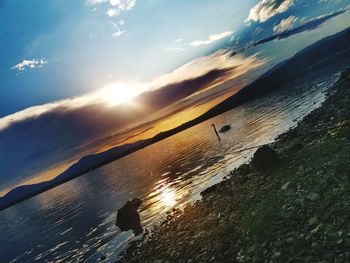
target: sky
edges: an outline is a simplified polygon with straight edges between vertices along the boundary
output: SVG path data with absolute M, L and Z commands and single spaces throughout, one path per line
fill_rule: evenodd
M 159 132 L 172 128 L 198 116 L 224 99 L 230 96 L 277 63 L 289 57 L 313 42 L 346 28 L 350 20 L 349 12 L 350 0 L 176 0 L 50 0 L 46 1 L 36 0 L 1 0 L 0 8 L 0 195 L 17 186 L 51 179 L 85 155 L 105 150 L 111 147 L 151 137 Z

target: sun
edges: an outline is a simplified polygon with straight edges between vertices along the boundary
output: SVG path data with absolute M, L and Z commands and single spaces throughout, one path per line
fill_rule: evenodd
M 99 96 L 111 106 L 115 106 L 121 104 L 131 103 L 134 98 L 141 94 L 144 90 L 142 86 L 138 84 L 116 83 L 111 83 L 113 84 L 109 84 L 103 88 L 99 91 Z

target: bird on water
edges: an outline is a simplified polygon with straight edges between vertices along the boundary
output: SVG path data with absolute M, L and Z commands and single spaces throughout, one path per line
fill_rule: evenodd
M 215 133 L 219 140 L 220 142 L 221 140 L 221 139 L 218 133 L 219 132 L 222 133 L 224 133 L 228 131 L 232 128 L 231 125 L 225 125 L 220 128 L 219 131 L 217 131 L 215 124 L 210 125 L 213 127 Z

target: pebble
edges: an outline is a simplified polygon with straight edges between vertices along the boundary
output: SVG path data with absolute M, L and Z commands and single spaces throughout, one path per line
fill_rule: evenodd
M 308 220 L 308 224 L 311 226 L 317 224 L 318 223 L 318 219 L 316 215 L 315 217 L 313 217 Z
M 317 193 L 310 193 L 307 195 L 307 199 L 309 199 L 311 201 L 316 201 L 320 199 L 320 195 Z
M 281 188 L 281 189 L 285 191 L 286 190 L 287 190 L 291 182 L 289 180 L 288 182 L 284 184 Z
M 286 240 L 287 243 L 291 243 L 294 242 L 294 238 L 291 237 Z
M 283 242 L 279 240 L 276 242 L 275 241 L 275 246 L 279 248 L 283 246 Z
M 271 258 L 274 259 L 276 259 L 280 257 L 281 256 L 281 252 L 276 251 L 272 256 Z

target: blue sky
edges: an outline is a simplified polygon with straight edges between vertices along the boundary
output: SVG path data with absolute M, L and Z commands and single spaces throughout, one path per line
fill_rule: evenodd
M 190 42 L 207 38 L 209 34 L 216 34 L 234 30 L 234 25 L 245 17 L 239 10 L 248 8 L 248 1 L 239 9 L 233 1 L 138 1 L 128 10 L 123 10 L 118 16 L 110 17 L 105 12 L 116 7 L 107 2 L 91 1 L 39 1 L 2 1 L 0 12 L 1 38 L 1 76 L 4 81 L 1 86 L 1 97 L 6 99 L 6 105 L 0 106 L 0 116 L 4 116 L 30 106 L 85 93 L 91 90 L 99 88 L 114 80 L 151 79 L 213 49 L 214 45 L 207 45 L 195 48 L 188 46 Z M 21 71 L 10 69 L 22 60 L 43 59 L 48 62 L 40 68 Z M 24 94 L 20 99 L 18 93 Z M 120 36 L 115 33 L 122 32 Z
M 83 94 L 117 80 L 149 80 L 172 70 L 201 55 L 209 53 L 228 40 L 227 37 L 209 44 L 194 47 L 189 44 L 196 40 L 205 40 L 211 35 L 233 32 L 235 37 L 249 41 L 253 38 L 252 33 L 257 28 L 261 30 L 260 36 L 271 34 L 268 29 L 277 21 L 297 13 L 300 19 L 310 19 L 346 6 L 346 0 L 306 0 L 283 1 L 286 5 L 270 19 L 255 20 L 249 17 L 251 11 L 260 1 L 252 0 L 248 1 L 226 0 L 214 1 L 210 0 L 172 1 L 157 0 L 143 1 L 126 0 L 120 1 L 108 0 L 82 0 L 78 1 L 60 0 L 43 1 L 39 0 L 25 1 L 15 1 L 3 0 L 0 5 L 0 23 L 1 27 L 0 38 L 0 76 L 2 80 L 0 94 L 5 103 L 0 105 L 0 116 L 5 116 L 28 107 Z M 34 60 L 46 62 L 39 67 L 22 71 L 14 70 L 13 67 L 24 60 Z M 244 21 L 249 22 L 249 27 Z
M 146 137 L 167 128 L 163 119 L 187 121 L 180 113 L 185 111 L 188 116 L 195 117 L 194 104 L 204 111 L 221 97 L 242 87 L 233 83 L 247 83 L 275 64 L 291 56 L 304 47 L 328 35 L 333 34 L 349 26 L 349 0 L 173 0 L 43 0 L 1 0 L 0 5 L 0 173 L 3 179 L 0 183 L 0 192 L 43 174 L 56 174 L 86 154 L 116 145 L 129 136 L 127 130 L 148 128 L 145 123 L 150 123 L 158 128 L 145 133 Z M 238 53 L 231 57 L 233 51 Z

